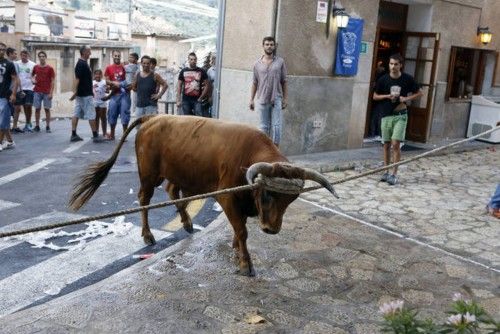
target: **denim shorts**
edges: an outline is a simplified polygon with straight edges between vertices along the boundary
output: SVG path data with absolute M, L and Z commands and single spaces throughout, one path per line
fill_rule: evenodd
M 107 107 L 107 102 L 105 101 L 98 101 L 94 100 L 94 104 L 95 108 L 97 108 L 106 109 Z
M 22 105 L 33 105 L 34 92 L 30 90 L 24 90 L 16 93 L 16 98 L 15 105 L 19 106 Z
M 11 109 L 10 111 L 9 102 L 6 98 L 0 98 L 0 130 L 6 130 L 10 129 Z
M 147 115 L 158 114 L 158 107 L 156 106 L 147 106 L 145 107 L 136 107 L 136 117 L 138 118 L 142 116 Z
M 80 119 L 93 120 L 95 120 L 96 116 L 96 114 L 94 104 L 94 100 L 93 96 L 87 96 L 83 97 L 77 96 L 75 100 L 75 103 L 74 116 Z
M 48 109 L 52 108 L 52 99 L 49 99 L 49 94 L 37 92 L 34 93 L 34 98 L 33 105 L 35 109 L 41 109 L 43 104 L 44 109 Z

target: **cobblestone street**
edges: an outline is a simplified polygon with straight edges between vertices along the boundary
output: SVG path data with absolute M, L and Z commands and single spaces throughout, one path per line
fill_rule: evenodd
M 400 233 L 404 235 L 449 251 L 455 254 L 469 258 L 500 270 L 500 222 L 486 213 L 485 207 L 497 184 L 500 180 L 500 153 L 493 148 L 427 158 L 399 167 L 400 184 L 395 187 L 379 181 L 380 175 L 375 175 L 340 184 L 335 187 L 341 199 L 335 201 L 323 190 L 302 194 L 303 198 L 318 202 L 327 207 L 334 209 L 365 221 Z M 355 171 L 328 173 L 331 181 L 354 175 Z

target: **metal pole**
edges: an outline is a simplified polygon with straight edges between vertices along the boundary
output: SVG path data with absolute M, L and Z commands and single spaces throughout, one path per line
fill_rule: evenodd
M 225 18 L 226 4 L 226 0 L 219 0 L 218 7 L 219 14 L 218 17 L 218 30 L 217 35 L 216 58 L 216 73 L 214 85 L 214 89 L 216 94 L 216 98 L 213 102 L 213 107 L 214 115 L 211 115 L 215 118 L 219 118 L 220 94 L 221 79 L 222 65 L 223 48 L 224 32 Z

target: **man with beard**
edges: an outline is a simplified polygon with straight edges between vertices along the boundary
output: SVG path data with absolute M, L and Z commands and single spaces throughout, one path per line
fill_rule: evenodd
M 130 120 L 130 108 L 131 104 L 130 93 L 130 88 L 127 84 L 125 67 L 121 63 L 121 55 L 119 51 L 116 50 L 112 52 L 113 64 L 107 66 L 104 74 L 107 84 L 111 86 L 112 91 L 110 101 L 108 107 L 108 122 L 110 126 L 110 131 L 109 140 L 115 140 L 115 130 L 118 119 L 120 117 L 124 133 L 126 130 Z
M 251 97 L 249 105 L 250 110 L 255 110 L 260 113 L 260 129 L 270 137 L 276 146 L 279 146 L 282 128 L 282 109 L 287 108 L 287 97 L 288 93 L 286 80 L 287 72 L 283 58 L 279 57 L 275 55 L 275 39 L 270 36 L 264 38 L 262 43 L 264 54 L 255 64 L 253 70 L 253 83 L 251 89 Z M 257 99 L 254 103 L 255 97 Z
M 207 99 L 210 90 L 208 77 L 205 71 L 201 68 L 197 66 L 197 57 L 195 53 L 190 53 L 188 56 L 188 67 L 182 69 L 179 74 L 177 89 L 177 107 L 182 109 L 182 115 L 207 116 L 203 114 L 202 103 Z M 181 92 L 182 94 L 182 101 L 181 98 Z

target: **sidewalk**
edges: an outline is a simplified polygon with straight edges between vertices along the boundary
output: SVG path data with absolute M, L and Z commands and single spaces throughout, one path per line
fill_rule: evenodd
M 253 219 L 249 221 L 248 247 L 256 269 L 256 278 L 242 277 L 236 273 L 237 266 L 231 246 L 232 230 L 223 215 L 201 232 L 99 283 L 41 305 L 0 318 L 0 327 L 4 333 L 154 333 L 341 333 L 370 334 L 379 332 L 379 305 L 390 300 L 402 299 L 408 304 L 422 309 L 421 315 L 444 321 L 453 293 L 458 292 L 476 300 L 498 319 L 500 315 L 499 273 L 500 263 L 499 221 L 482 213 L 494 177 L 498 177 L 499 153 L 482 149 L 458 155 L 433 157 L 403 171 L 406 179 L 401 185 L 394 187 L 379 183 L 374 177 L 338 186 L 342 199 L 336 200 L 324 190 L 307 193 L 291 205 L 286 213 L 282 231 L 277 235 L 265 235 Z M 319 164 L 324 161 L 339 162 L 348 154 L 354 159 L 371 151 L 376 162 L 376 152 L 371 148 L 350 153 L 343 152 L 308 156 Z M 338 178 L 338 173 L 329 173 L 327 177 Z M 306 161 L 293 156 L 292 161 Z M 356 171 L 343 171 L 340 176 Z M 143 243 L 138 234 L 137 243 Z

